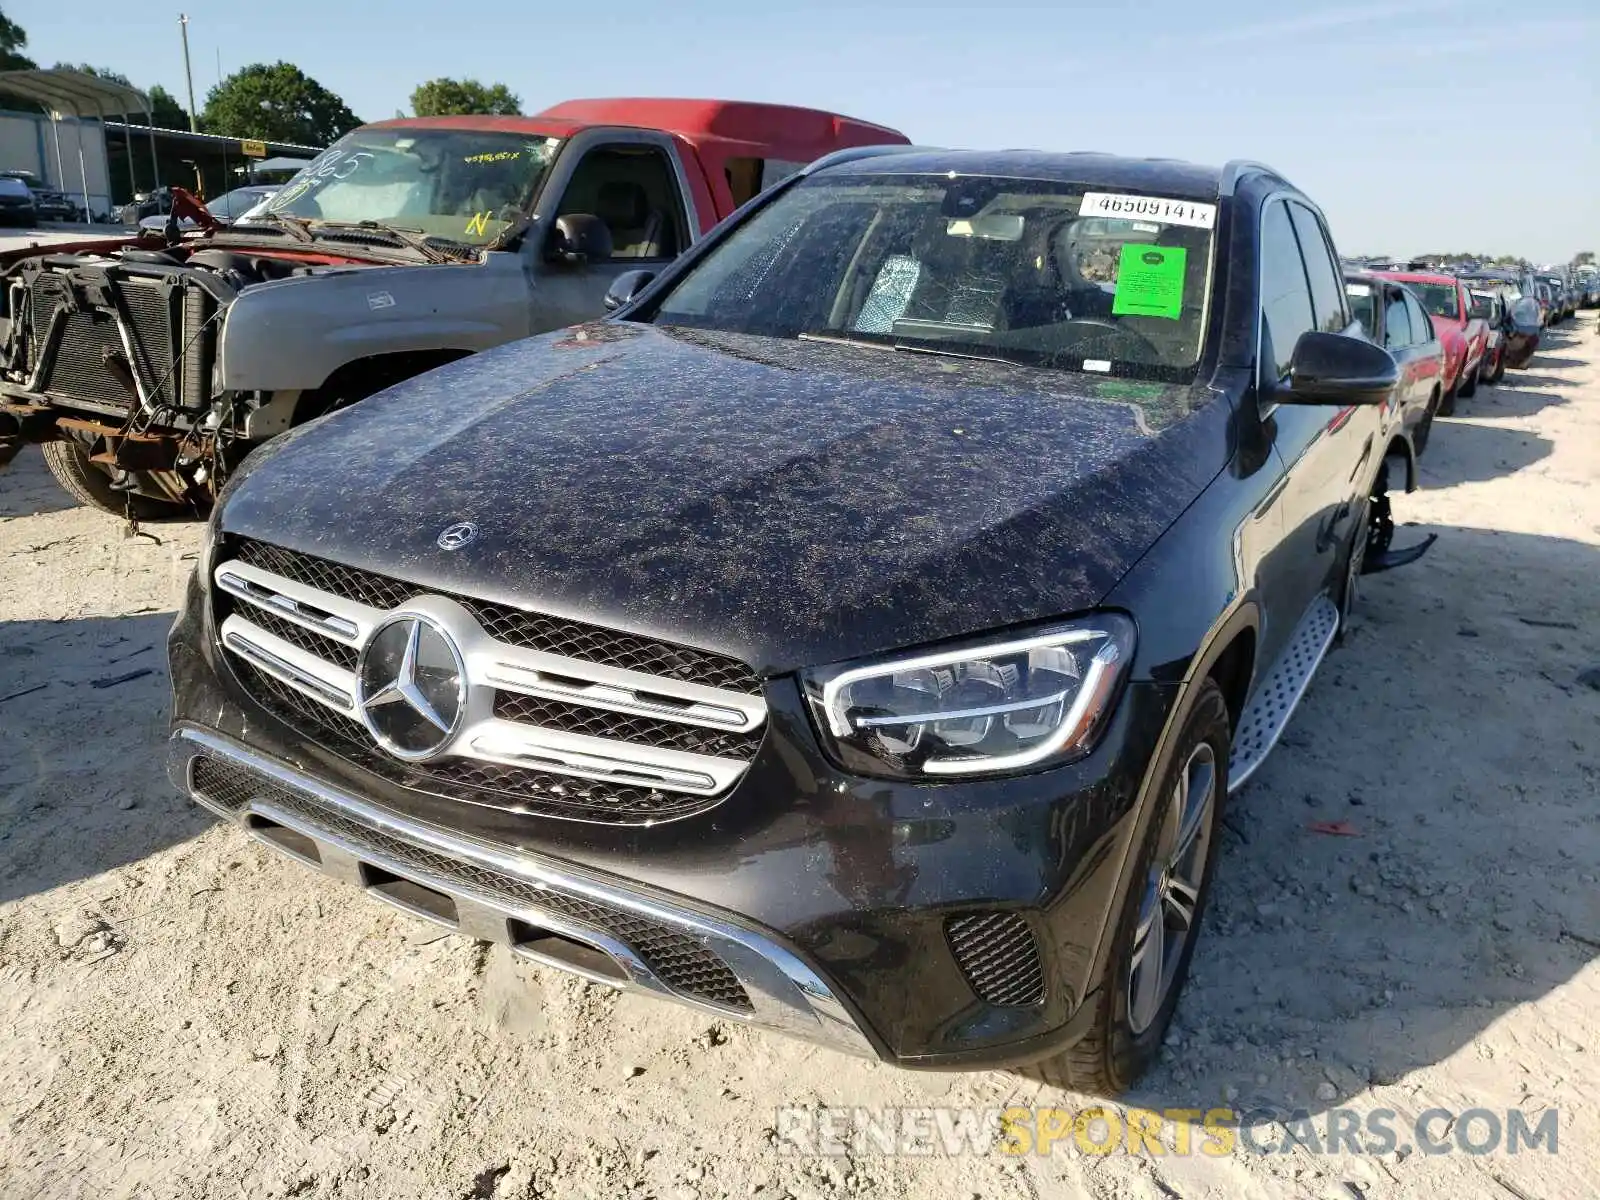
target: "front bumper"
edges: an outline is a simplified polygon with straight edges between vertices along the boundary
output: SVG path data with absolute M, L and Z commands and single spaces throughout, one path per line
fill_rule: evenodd
M 541 959 L 605 982 L 645 990 L 735 1019 L 906 1066 L 984 1068 L 1029 1061 L 1058 1052 L 1079 1037 L 1134 820 L 1134 804 L 1176 692 L 1173 687 L 1131 683 L 1093 755 L 1077 763 L 1029 776 L 933 786 L 854 777 L 833 766 L 817 747 L 804 704 L 792 679 L 769 685 L 767 737 L 744 780 L 710 812 L 652 827 L 610 827 L 509 812 L 396 785 L 312 741 L 257 702 L 219 649 L 205 594 L 192 582 L 169 644 L 174 690 L 174 780 L 193 796 L 189 764 L 197 752 L 220 755 L 252 772 L 253 782 L 226 814 L 280 849 L 316 847 L 315 865 L 405 908 L 536 957 L 526 931 L 545 929 L 613 960 L 617 970 L 584 970 L 582 950 Z M 556 895 L 599 899 L 633 918 L 641 914 L 708 949 L 733 972 L 750 1001 L 745 1010 L 707 1002 L 703 989 L 656 962 L 610 916 L 542 902 Z M 1037 994 L 1022 1002 L 999 1000 L 976 976 L 986 970 L 1020 970 L 1036 976 Z M 498 876 L 487 893 L 473 885 L 487 864 Z
M 268 846 L 405 911 L 466 935 L 507 946 L 515 953 L 620 988 L 639 990 L 861 1056 L 875 1057 L 875 1051 L 846 1008 L 815 973 L 791 952 L 757 932 L 668 904 L 552 861 L 487 844 L 396 815 L 226 739 L 193 727 L 179 727 L 169 742 L 168 775 L 185 794 Z M 695 945 L 727 967 L 737 988 L 724 980 L 713 985 L 729 1002 L 719 1005 L 698 1000 L 670 984 L 658 964 L 691 953 Z M 639 929 L 646 951 L 613 935 L 617 927 Z M 202 763 L 213 781 L 209 786 L 196 773 Z

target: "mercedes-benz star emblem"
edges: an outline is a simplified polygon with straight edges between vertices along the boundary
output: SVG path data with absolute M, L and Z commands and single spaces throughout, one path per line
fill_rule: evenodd
M 431 618 L 411 613 L 398 613 L 377 627 L 361 654 L 356 671 L 356 700 L 359 716 L 379 745 L 395 756 L 410 761 L 424 760 L 442 751 L 457 732 L 466 708 L 465 668 L 458 647 L 448 633 Z
M 461 548 L 474 541 L 478 535 L 478 528 L 474 522 L 463 521 L 448 525 L 438 536 L 436 545 L 445 550 L 453 550 Z

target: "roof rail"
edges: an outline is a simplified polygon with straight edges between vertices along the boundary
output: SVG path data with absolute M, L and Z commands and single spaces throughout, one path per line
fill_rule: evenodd
M 881 145 L 848 147 L 831 152 L 811 162 L 802 169 L 799 174 L 808 175 L 818 170 L 848 162 L 891 154 L 920 152 L 937 149 L 933 147 L 902 144 L 885 144 Z
M 1259 173 L 1268 175 L 1287 183 L 1286 177 L 1280 172 L 1268 165 L 1257 161 L 1240 159 L 1228 161 L 1223 168 L 1219 189 L 1220 195 L 1229 196 L 1234 194 L 1239 183 L 1248 175 Z

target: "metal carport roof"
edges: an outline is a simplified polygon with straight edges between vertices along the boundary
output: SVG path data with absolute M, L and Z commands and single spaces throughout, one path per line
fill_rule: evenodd
M 130 85 L 68 69 L 0 71 L 0 91 L 38 103 L 51 117 L 58 163 L 62 162 L 58 118 L 63 111 L 81 119 L 92 115 L 104 123 L 107 114 L 121 114 L 125 123 L 124 132 L 128 147 L 130 176 L 134 171 L 131 133 L 125 122 L 131 113 L 143 113 L 148 123 L 153 126 L 152 110 L 147 95 Z M 90 209 L 81 132 L 77 131 L 78 151 L 85 213 Z M 152 177 L 158 181 L 154 136 L 151 132 Z

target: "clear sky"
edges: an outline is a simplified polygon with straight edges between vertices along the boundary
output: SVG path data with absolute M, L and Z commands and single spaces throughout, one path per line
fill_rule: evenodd
M 417 82 L 444 75 L 508 83 L 529 113 L 561 99 L 606 95 L 692 95 L 790 102 L 831 109 L 894 126 L 925 145 L 1101 150 L 1217 162 L 1240 156 L 1272 163 L 1326 210 L 1341 252 L 1404 255 L 1433 250 L 1523 254 L 1544 262 L 1600 245 L 1600 0 L 1400 0 L 1336 4 L 1321 0 L 1124 0 L 1071 3 L 791 0 L 606 0 L 585 4 L 451 2 L 447 0 L 175 0 L 174 5 L 6 0 L 3 10 L 29 33 L 29 53 L 43 65 L 79 60 L 120 70 L 141 87 L 156 83 L 185 98 L 177 5 L 187 4 L 197 97 L 225 73 L 251 62 L 287 59 L 339 94 L 365 120 L 393 117 Z

